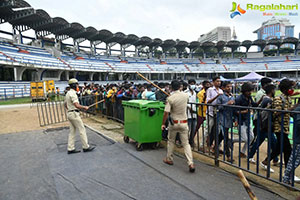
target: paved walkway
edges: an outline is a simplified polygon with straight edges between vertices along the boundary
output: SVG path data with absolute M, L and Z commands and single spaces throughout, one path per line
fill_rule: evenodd
M 209 199 L 215 200 L 222 199 L 250 199 L 237 177 L 214 167 L 196 161 L 196 174 L 188 173 L 187 165 L 184 159 L 176 156 L 174 166 L 165 165 L 162 160 L 165 155 L 165 149 L 153 150 L 145 150 L 137 153 L 133 144 L 123 144 L 115 143 L 106 139 L 92 130 L 86 129 L 91 143 L 98 146 L 94 152 L 67 155 L 66 150 L 68 129 L 61 129 L 46 132 L 38 131 L 22 133 L 0 135 L 0 199 L 7 200 L 20 199 L 24 200 L 41 199 L 77 200 L 111 199 L 115 200 L 126 199 L 158 200 Z M 283 199 L 278 196 L 265 190 L 261 187 L 252 185 L 252 189 L 259 199 L 270 200 Z M 80 141 L 77 137 L 76 147 L 80 148 Z

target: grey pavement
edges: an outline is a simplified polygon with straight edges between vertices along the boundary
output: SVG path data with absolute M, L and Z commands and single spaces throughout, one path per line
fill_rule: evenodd
M 14 200 L 18 199 L 27 200 L 50 200 L 54 199 L 63 200 L 82 200 L 99 199 L 108 200 L 131 199 L 158 200 L 209 199 L 213 200 L 224 199 L 249 199 L 248 195 L 237 177 L 220 169 L 205 164 L 200 162 L 196 162 L 196 174 L 189 173 L 185 159 L 175 155 L 174 166 L 169 166 L 161 162 L 166 153 L 166 149 L 153 150 L 147 149 L 141 152 L 136 151 L 133 143 L 121 144 L 111 141 L 91 130 L 87 129 L 88 136 L 91 144 L 97 145 L 96 151 L 70 155 L 66 154 L 68 129 L 54 129 L 46 132 L 40 131 L 0 135 L 0 200 Z M 270 200 L 283 199 L 261 187 L 251 184 L 252 189 L 259 199 Z M 76 143 L 77 149 L 81 149 L 79 136 Z

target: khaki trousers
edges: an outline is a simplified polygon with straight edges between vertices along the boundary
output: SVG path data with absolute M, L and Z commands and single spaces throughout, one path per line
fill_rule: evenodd
M 82 146 L 82 148 L 85 149 L 89 148 L 88 141 L 85 128 L 80 116 L 80 113 L 78 112 L 72 111 L 74 112 L 68 112 L 67 116 L 69 121 L 70 126 L 70 130 L 68 140 L 68 151 L 71 151 L 75 149 L 75 141 L 76 131 L 78 128 Z
M 186 123 L 182 123 L 184 124 L 178 124 L 170 125 L 169 128 L 168 138 L 167 149 L 167 159 L 171 161 L 173 161 L 173 154 L 175 143 L 175 141 L 177 133 L 181 134 L 180 135 L 180 138 L 183 146 L 188 165 L 189 165 L 193 164 L 193 160 L 191 148 L 188 139 L 188 124 Z

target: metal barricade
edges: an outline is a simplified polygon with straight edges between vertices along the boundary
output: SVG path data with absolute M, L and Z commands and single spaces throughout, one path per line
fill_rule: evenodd
M 288 138 L 288 134 L 284 133 L 284 115 L 300 115 L 300 112 L 280 110 L 269 109 L 257 107 L 248 107 L 232 105 L 215 105 L 199 103 L 189 103 L 197 108 L 197 126 L 194 132 L 190 130 L 190 142 L 196 152 L 214 159 L 216 167 L 221 162 L 246 171 L 258 176 L 288 186 L 283 181 L 284 169 L 282 160 L 285 160 L 285 164 L 291 171 L 291 181 L 290 186 L 300 191 L 294 184 L 294 172 L 299 163 L 296 163 L 297 157 L 300 157 L 300 152 L 296 151 L 300 146 L 294 142 L 296 137 L 300 132 L 299 127 L 291 120 L 291 130 L 292 138 Z M 40 125 L 44 126 L 56 123 L 67 121 L 67 114 L 62 101 L 50 102 L 38 103 L 37 106 Z M 105 99 L 105 102 L 97 104 L 86 112 L 82 112 L 82 117 L 88 117 L 97 113 L 113 120 L 123 123 L 124 119 L 124 110 L 122 104 L 123 98 Z M 89 95 L 78 98 L 81 105 L 88 106 L 103 100 L 103 95 Z M 278 170 L 273 173 L 271 164 L 276 155 L 280 161 Z M 280 133 L 272 130 L 275 123 L 275 118 L 280 121 Z M 282 156 L 289 153 L 289 149 L 288 144 L 292 141 L 290 158 Z M 267 115 L 267 122 L 262 123 L 262 117 Z M 207 108 L 211 108 L 213 114 L 207 112 Z M 262 161 L 266 161 L 264 167 L 260 166 Z M 195 121 L 193 113 L 190 121 Z M 267 131 L 261 129 L 262 126 L 267 127 Z M 257 119 L 253 122 L 254 113 Z M 228 123 L 226 126 L 224 122 Z
M 37 108 L 39 123 L 41 127 L 50 125 L 64 122 L 68 121 L 67 116 L 67 111 L 65 107 L 64 101 L 48 101 L 46 102 L 38 102 L 37 104 Z M 93 107 L 87 111 L 80 111 L 81 117 L 86 118 L 91 116 L 95 114 L 96 111 L 94 107 Z M 95 98 L 89 97 L 82 97 L 78 99 L 82 105 L 85 105 L 81 103 L 81 102 L 85 102 L 87 106 L 92 104 L 96 101 Z
M 300 112 L 281 110 L 269 109 L 257 107 L 249 107 L 230 105 L 217 105 L 194 103 L 190 103 L 196 105 L 198 109 L 197 122 L 197 126 L 195 134 L 190 132 L 190 136 L 192 135 L 192 142 L 190 137 L 190 144 L 194 142 L 193 149 L 200 154 L 208 156 L 215 160 L 215 165 L 219 167 L 219 162 L 222 162 L 275 182 L 286 185 L 283 179 L 284 171 L 284 164 L 291 172 L 291 181 L 289 185 L 300 191 L 300 189 L 295 187 L 294 182 L 294 172 L 299 163 L 296 163 L 297 157 L 299 162 L 300 156 L 300 152 L 297 151 L 297 145 L 293 140 L 300 132 L 299 127 L 290 118 L 290 133 L 293 137 L 288 138 L 288 134 L 284 132 L 284 117 L 291 116 L 300 115 Z M 273 170 L 271 165 L 277 156 L 280 161 L 278 170 Z M 213 110 L 213 116 L 204 110 L 208 107 Z M 275 123 L 277 123 L 277 130 L 273 130 Z M 253 117 L 255 113 L 256 119 L 253 124 Z M 261 127 L 268 127 L 262 131 Z M 288 144 L 292 141 L 292 145 Z M 265 157 L 261 158 L 265 153 Z M 261 120 L 264 116 L 264 121 Z M 280 131 L 279 131 L 278 126 L 280 126 Z M 288 155 L 291 149 L 290 156 Z M 283 159 L 286 162 L 283 164 Z M 277 119 L 280 123 L 276 122 Z M 266 124 L 261 124 L 263 122 Z

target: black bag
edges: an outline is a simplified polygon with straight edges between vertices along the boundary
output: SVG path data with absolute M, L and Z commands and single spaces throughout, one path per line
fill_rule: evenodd
M 268 132 L 269 130 L 269 117 L 272 117 L 272 115 L 270 115 L 268 111 L 263 110 L 262 112 L 261 110 L 260 117 L 260 131 L 263 132 Z M 272 123 L 271 124 L 272 126 Z

